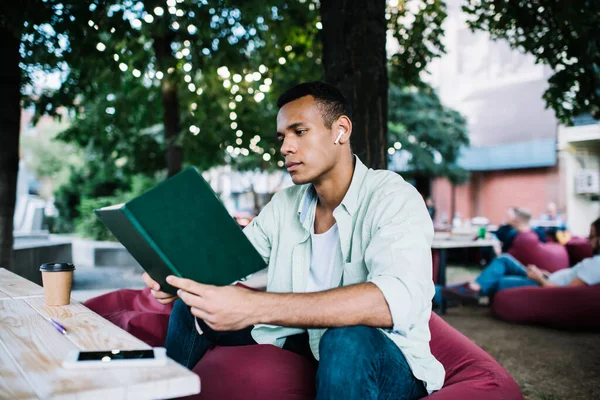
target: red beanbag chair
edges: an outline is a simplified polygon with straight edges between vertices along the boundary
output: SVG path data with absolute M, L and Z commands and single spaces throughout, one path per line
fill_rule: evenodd
M 154 347 L 164 346 L 169 317 L 174 304 L 162 305 L 152 297 L 149 287 L 142 290 L 135 290 L 123 289 L 90 299 L 84 303 L 85 306 L 139 339 Z
M 552 273 L 565 268 L 569 268 L 569 256 L 565 247 L 558 243 L 544 243 L 540 241 L 538 236 L 534 231 L 522 232 L 517 234 L 508 253 L 514 257 L 524 265 L 533 264 Z
M 573 237 L 566 243 L 565 247 L 568 253 L 570 266 L 574 266 L 581 261 L 587 258 L 591 258 L 593 255 L 593 251 L 592 247 L 590 243 L 587 239 L 579 237 Z
M 533 287 L 512 288 L 500 291 L 496 294 L 492 306 L 492 313 L 498 318 L 509 322 L 538 324 L 560 328 L 579 329 L 600 328 L 600 285 L 580 287 L 553 287 L 549 288 Z
M 226 400 L 256 400 L 271 399 L 294 400 L 312 400 L 316 397 L 315 386 L 316 369 L 305 357 L 272 345 L 255 345 L 251 346 L 219 347 L 209 350 L 193 370 L 201 377 L 202 389 L 200 394 L 188 397 L 189 399 Z
M 241 347 L 217 347 L 206 354 L 193 370 L 202 378 L 202 393 L 191 398 L 198 399 L 232 400 L 241 399 L 315 399 L 315 369 L 305 358 L 294 353 L 269 345 L 256 345 Z M 432 314 L 430 324 L 432 339 L 430 343 L 433 355 L 443 364 L 446 370 L 446 375 L 444 387 L 426 398 L 436 400 L 477 399 L 495 400 L 522 399 L 520 389 L 510 375 L 487 353 L 436 315 Z
M 481 399 L 491 400 L 500 399 L 510 400 L 523 398 L 518 385 L 503 367 L 487 353 L 465 336 L 448 324 L 433 312 L 429 323 L 431 334 L 430 346 L 432 353 L 444 366 L 446 373 L 444 387 L 440 390 L 427 397 L 427 399 L 438 400 Z
M 239 399 L 291 399 L 296 400 L 315 399 L 315 368 L 304 357 L 271 345 L 253 345 L 255 346 L 217 347 L 209 351 L 193 369 L 202 379 L 202 392 L 190 399 L 232 400 Z M 438 400 L 472 399 L 501 400 L 523 399 L 518 386 L 506 371 L 489 355 L 475 344 L 432 312 L 430 321 L 431 339 L 430 345 L 433 354 L 444 366 L 446 374 L 444 387 L 427 398 Z M 153 346 L 164 345 L 170 308 L 157 303 L 148 289 L 142 290 L 122 290 L 92 299 L 84 304 L 117 325 Z

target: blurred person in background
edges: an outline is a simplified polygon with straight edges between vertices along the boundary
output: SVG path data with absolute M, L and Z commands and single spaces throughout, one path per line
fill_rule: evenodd
M 475 281 L 465 283 L 443 289 L 443 296 L 450 300 L 455 300 L 465 304 L 478 304 L 480 296 L 492 296 L 498 291 L 509 288 L 527 286 L 555 287 L 560 286 L 583 286 L 600 284 L 600 239 L 598 235 L 600 231 L 600 217 L 590 225 L 589 241 L 593 249 L 594 256 L 583 260 L 571 268 L 559 270 L 551 274 L 535 265 L 530 264 L 525 266 L 510 255 L 504 254 L 494 260 L 486 267 Z

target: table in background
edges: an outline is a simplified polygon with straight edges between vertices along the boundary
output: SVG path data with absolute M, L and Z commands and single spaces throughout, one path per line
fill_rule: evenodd
M 61 366 L 62 361 L 71 350 L 150 349 L 148 345 L 98 315 L 73 299 L 68 306 L 49 307 L 44 304 L 43 288 L 5 269 L 0 268 L 0 399 L 98 399 L 107 400 L 172 398 L 200 393 L 200 381 L 198 376 L 170 359 L 165 366 L 151 367 L 128 367 L 93 369 L 66 369 Z M 49 316 L 56 319 L 67 329 L 68 335 L 61 335 L 48 321 Z
M 438 278 L 438 283 L 442 288 L 446 286 L 447 249 L 470 248 L 475 248 L 492 247 L 499 241 L 495 239 L 459 240 L 452 238 L 434 238 L 432 245 L 432 249 L 439 251 Z M 442 294 L 439 308 L 442 315 L 446 313 L 447 304 Z

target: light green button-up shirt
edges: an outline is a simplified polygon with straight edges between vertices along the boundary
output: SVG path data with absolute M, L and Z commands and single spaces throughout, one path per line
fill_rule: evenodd
M 339 231 L 342 259 L 335 264 L 334 281 L 340 286 L 369 282 L 378 286 L 388 303 L 393 322 L 393 329 L 381 329 L 402 351 L 412 369 L 413 375 L 424 382 L 428 392 L 442 388 L 445 374 L 443 365 L 431 355 L 429 324 L 434 286 L 432 280 L 431 244 L 433 236 L 432 222 L 420 194 L 399 175 L 389 171 L 369 169 L 356 157 L 355 171 L 349 189 L 340 205 L 333 212 Z M 294 186 L 277 193 L 256 218 L 243 230 L 268 265 L 267 291 L 281 293 L 302 292 L 306 289 L 311 260 L 310 229 L 314 222 L 317 197 L 312 184 Z M 251 333 L 257 343 L 283 346 L 286 337 L 303 332 L 303 329 L 266 325 L 257 325 Z M 319 360 L 319 342 L 326 329 L 308 329 L 310 346 L 315 358 Z

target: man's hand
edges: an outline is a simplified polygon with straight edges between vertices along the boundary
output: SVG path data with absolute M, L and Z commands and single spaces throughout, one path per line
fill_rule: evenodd
M 528 278 L 538 283 L 542 284 L 544 283 L 546 279 L 544 275 L 544 274 L 545 273 L 536 266 L 531 264 L 529 265 L 528 265 L 526 269 L 527 275 Z
M 173 286 L 179 288 L 178 295 L 190 308 L 193 315 L 203 320 L 211 328 L 216 331 L 237 331 L 258 323 L 257 314 L 259 297 L 256 292 L 237 286 L 227 286 L 221 287 L 201 284 L 194 281 L 173 276 L 169 276 L 166 281 Z
M 168 304 L 174 301 L 178 297 L 167 293 L 160 291 L 160 285 L 150 277 L 148 273 L 144 271 L 142 278 L 148 287 L 151 288 L 151 293 L 154 298 L 160 303 L 164 305 Z

